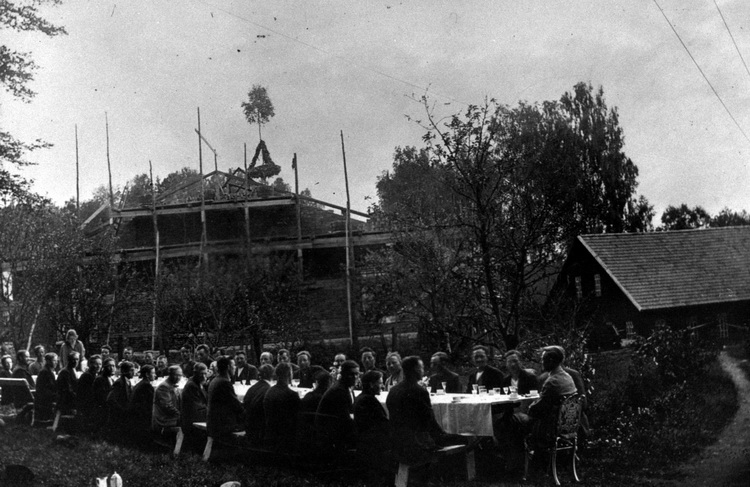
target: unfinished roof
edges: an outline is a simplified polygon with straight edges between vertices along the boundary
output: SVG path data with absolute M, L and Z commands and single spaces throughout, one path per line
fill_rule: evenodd
M 579 236 L 578 240 L 602 266 L 636 307 L 640 311 L 746 300 L 750 300 L 750 226 L 709 229 L 625 234 L 596 234 Z

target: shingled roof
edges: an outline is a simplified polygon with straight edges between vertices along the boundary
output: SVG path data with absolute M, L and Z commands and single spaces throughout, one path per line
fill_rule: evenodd
M 750 300 L 750 226 L 710 229 L 620 234 L 596 234 L 579 236 L 578 240 L 593 256 L 632 302 L 639 311 Z

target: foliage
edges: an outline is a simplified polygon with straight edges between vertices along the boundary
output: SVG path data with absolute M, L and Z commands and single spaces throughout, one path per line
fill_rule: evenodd
M 661 217 L 662 226 L 658 229 L 663 230 L 679 230 L 705 228 L 711 225 L 711 218 L 707 211 L 700 206 L 690 208 L 684 203 L 677 207 L 671 205 L 666 208 Z
M 109 320 L 111 309 L 110 301 L 116 275 L 112 272 L 111 259 L 115 244 L 113 236 L 107 232 L 87 237 L 79 227 L 80 221 L 72 214 L 44 203 L 36 205 L 15 204 L 0 209 L 0 225 L 4 230 L 0 235 L 0 261 L 4 263 L 8 272 L 3 274 L 3 280 L 10 280 L 12 295 L 3 292 L 2 299 L 8 311 L 7 337 L 17 346 L 26 344 L 35 322 L 37 326 L 34 336 L 55 339 L 67 328 L 75 328 L 82 340 L 87 341 L 90 331 Z
M 0 197 L 5 205 L 18 198 L 24 199 L 28 197 L 29 183 L 21 177 L 11 172 L 11 167 L 29 165 L 29 161 L 25 158 L 25 154 L 51 145 L 40 140 L 30 143 L 20 141 L 7 132 L 0 130 Z M 0 29 L 8 29 L 17 31 L 38 32 L 47 36 L 54 36 L 66 33 L 64 29 L 51 23 L 39 15 L 38 7 L 44 4 L 58 4 L 61 0 L 40 0 L 15 2 L 6 0 L 0 3 Z M 0 45 L 0 85 L 15 97 L 27 102 L 36 94 L 27 86 L 33 79 L 33 74 L 37 67 L 30 57 L 30 53 L 12 50 L 5 45 Z
M 273 105 L 268 95 L 266 88 L 260 85 L 254 84 L 248 94 L 248 101 L 242 102 L 241 105 L 248 123 L 252 124 L 257 123 L 259 128 L 259 134 L 260 138 L 262 124 L 267 123 L 275 114 Z
M 727 206 L 719 212 L 719 214 L 711 218 L 710 226 L 713 227 L 742 226 L 750 225 L 750 215 L 744 210 L 737 212 L 730 210 Z
M 451 284 L 456 295 L 440 304 L 443 308 L 458 305 L 454 310 L 439 312 L 445 318 L 469 317 L 466 327 L 454 322 L 461 336 L 472 327 L 475 341 L 502 342 L 511 349 L 519 342 L 530 323 L 540 318 L 540 303 L 563 258 L 565 248 L 579 233 L 648 230 L 654 209 L 643 197 L 635 198 L 637 168 L 623 152 L 623 136 L 616 109 L 608 109 L 601 91 L 581 82 L 558 102 L 522 103 L 510 108 L 489 100 L 482 106 L 469 106 L 466 111 L 441 122 L 426 103 L 425 148 L 397 148 L 392 171 L 384 173 L 377 182 L 379 202 L 371 208 L 374 220 L 382 227 L 399 231 L 393 250 L 408 249 L 400 264 L 398 256 L 379 260 L 383 267 L 372 272 L 405 282 L 379 288 L 381 295 L 370 300 L 387 305 L 379 314 L 388 315 L 395 307 L 408 314 L 410 303 L 423 308 L 424 299 L 448 293 L 446 285 Z M 432 245 L 412 246 L 409 241 L 431 241 L 422 234 L 426 231 L 440 232 Z M 430 276 L 439 274 L 449 268 L 454 275 L 440 280 Z M 400 269 L 419 269 L 418 273 L 404 274 Z
M 191 339 L 219 346 L 228 343 L 252 343 L 257 351 L 263 343 L 282 343 L 289 347 L 305 338 L 302 328 L 307 319 L 305 299 L 301 292 L 296 267 L 287 259 L 268 257 L 222 259 L 214 256 L 209 264 L 196 268 L 188 263 L 167 268 L 159 281 L 158 296 L 158 321 L 165 348 L 182 344 L 179 340 Z
M 648 338 L 641 338 L 635 343 L 628 377 L 624 383 L 601 384 L 602 388 L 593 393 L 589 414 L 594 432 L 591 441 L 591 450 L 601 462 L 611 458 L 639 468 L 669 465 L 674 458 L 686 458 L 717 435 L 736 409 L 736 392 L 731 381 L 721 370 L 717 361 L 718 349 L 717 344 L 660 324 Z

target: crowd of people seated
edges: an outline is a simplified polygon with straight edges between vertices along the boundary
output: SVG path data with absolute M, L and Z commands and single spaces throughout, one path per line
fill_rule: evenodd
M 380 369 L 374 349 L 362 348 L 359 363 L 338 352 L 329 368 L 314 363 L 311 353 L 303 349 L 294 355 L 285 349 L 260 354 L 258 366 L 249 363 L 245 351 L 213 357 L 209 346 L 181 347 L 179 360 L 171 364 L 165 354 L 143 354 L 139 365 L 133 348 L 125 347 L 119 364 L 109 346 L 101 346 L 101 352 L 88 357 L 74 330 L 69 331 L 59 353 L 47 353 L 42 345 L 35 347 L 33 363 L 27 350 L 17 351 L 15 367 L 11 356 L 0 357 L 0 376 L 27 380 L 36 397 L 16 397 L 3 389 L 0 402 L 17 404 L 19 418 L 28 413 L 30 403 L 39 419 L 52 419 L 57 411 L 73 419 L 71 429 L 99 437 L 145 441 L 154 436 L 172 437 L 182 430 L 185 448 L 199 451 L 205 443 L 206 435 L 218 440 L 245 431 L 245 440 L 252 447 L 287 454 L 305 453 L 298 450 L 345 451 L 355 449 L 369 467 L 387 469 L 397 461 L 419 464 L 443 444 L 462 440 L 445 434 L 433 415 L 430 393 L 471 393 L 481 388 L 510 390 L 522 394 L 539 391 L 539 400 L 527 406 L 512 404 L 493 406 L 493 424 L 498 445 L 511 470 L 520 467 L 525 435 L 542 433 L 549 425 L 561 397 L 577 392 L 585 397 L 585 387 L 579 372 L 564 366 L 565 352 L 560 346 L 543 348 L 541 375 L 524 367 L 520 351 L 508 350 L 502 356 L 502 369 L 496 368 L 486 346 L 473 347 L 469 358 L 475 368 L 463 380 L 450 366 L 450 355 L 440 351 L 431 355 L 428 374 L 420 356 L 403 357 L 396 351 L 388 352 Z M 247 385 L 243 399 L 238 398 L 234 384 Z M 386 409 L 378 398 L 387 390 Z M 206 423 L 205 432 L 194 423 Z

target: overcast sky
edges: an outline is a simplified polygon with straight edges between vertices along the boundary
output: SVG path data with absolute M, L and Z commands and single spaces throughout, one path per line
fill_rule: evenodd
M 345 202 L 339 130 L 344 130 L 353 209 L 365 210 L 376 197 L 375 179 L 391 166 L 395 146 L 420 145 L 423 130 L 406 116 L 419 117 L 425 110 L 412 99 L 427 92 L 445 115 L 492 96 L 504 104 L 557 99 L 581 80 L 603 86 L 608 105 L 618 107 L 626 139 L 625 151 L 639 167 L 639 191 L 657 207 L 657 218 L 668 204 L 702 205 L 713 215 L 724 207 L 750 210 L 748 143 L 699 72 L 653 0 L 531 1 L 253 1 L 65 0 L 61 6 L 43 10 L 47 18 L 66 27 L 69 35 L 52 38 L 3 30 L 3 43 L 32 53 L 40 68 L 32 87 L 39 95 L 29 104 L 20 103 L 5 92 L 0 94 L 0 125 L 26 141 L 42 137 L 55 147 L 31 155 L 39 164 L 23 173 L 35 180 L 34 189 L 60 203 L 75 196 L 74 126 L 78 123 L 82 200 L 107 181 L 104 112 L 108 112 L 114 184 L 121 186 L 136 174 L 147 172 L 149 158 L 160 178 L 186 165 L 198 169 L 197 110 L 200 106 L 203 133 L 217 150 L 220 170 L 243 165 L 243 142 L 251 153 L 258 141 L 257 128 L 247 124 L 240 105 L 253 83 L 266 86 L 277 114 L 262 132 L 283 179 L 293 184 L 292 155 L 298 153 L 301 188 L 309 187 L 315 197 L 337 204 Z M 750 135 L 750 77 L 712 0 L 657 0 L 744 132 Z M 716 0 L 743 55 L 750 62 L 750 1 Z M 204 167 L 213 168 L 213 159 L 204 150 Z

